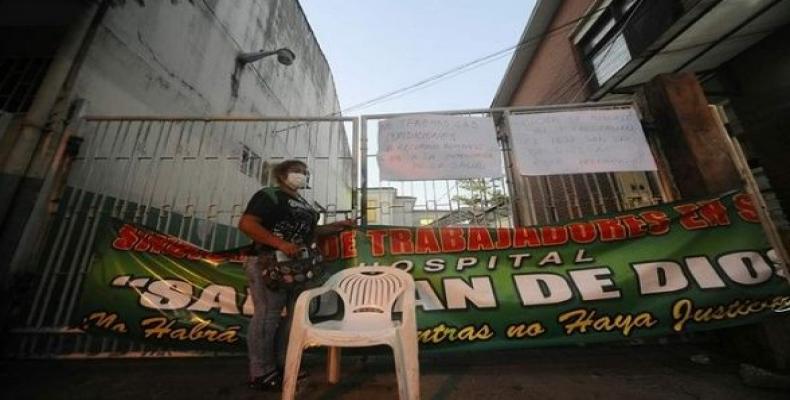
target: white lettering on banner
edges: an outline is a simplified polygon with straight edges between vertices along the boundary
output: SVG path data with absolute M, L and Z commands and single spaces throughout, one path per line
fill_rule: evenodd
M 479 260 L 475 257 L 460 257 L 458 260 L 456 270 L 458 271 L 462 271 L 466 268 L 471 267 L 477 264 Z
M 639 120 L 634 110 L 630 108 L 617 109 L 587 110 L 525 114 L 509 116 L 513 148 L 519 171 L 523 175 L 546 175 L 603 172 L 657 170 L 656 165 L 651 153 Z
M 163 310 L 176 310 L 184 308 L 191 302 L 192 290 L 192 285 L 188 282 L 173 280 L 157 280 L 148 285 L 147 290 L 140 297 L 139 304 L 144 307 L 149 308 Z
M 573 270 L 568 273 L 576 286 L 583 301 L 591 301 L 620 298 L 621 294 L 620 290 L 616 288 L 614 283 L 611 278 L 612 271 L 607 268 L 592 268 L 594 269 Z
M 696 281 L 701 289 L 725 288 L 726 286 L 725 282 L 719 277 L 713 266 L 706 256 L 696 256 L 694 257 L 687 257 L 686 260 L 687 267 L 694 280 Z
M 722 256 L 718 258 L 718 262 L 725 274 L 733 281 L 743 285 L 754 285 L 762 283 L 770 279 L 774 272 L 774 270 L 759 253 L 751 251 L 745 251 L 743 252 L 733 253 Z
M 422 115 L 401 117 L 380 121 L 378 128 L 378 163 L 381 180 L 403 181 L 492 177 L 499 177 L 503 175 L 500 150 L 496 140 L 496 132 L 492 119 L 488 117 L 477 117 L 434 115 Z
M 444 310 L 445 308 L 428 280 L 415 280 L 416 297 L 415 302 L 415 307 L 421 307 L 425 311 L 429 311 Z
M 198 300 L 188 307 L 187 309 L 191 311 L 198 311 L 207 312 L 213 309 L 217 309 L 221 314 L 238 314 L 239 312 L 236 302 L 236 292 L 234 288 L 229 286 L 215 285 L 210 285 L 203 290 Z
M 445 260 L 438 258 L 434 259 L 430 259 L 425 262 L 425 271 L 430 273 L 434 273 L 441 272 L 445 269 Z
M 754 286 L 766 282 L 783 270 L 771 249 L 765 258 L 759 251 L 745 250 L 716 257 L 714 263 L 704 256 L 685 257 L 681 262 L 666 260 L 635 263 L 630 264 L 634 274 L 624 278 L 623 274 L 615 281 L 615 273 L 610 266 L 596 266 L 553 273 L 513 273 L 512 283 L 523 307 L 536 307 L 561 304 L 577 300 L 584 303 L 623 298 L 625 293 L 618 285 L 630 285 L 636 281 L 639 296 L 674 293 L 681 292 L 694 285 L 704 290 L 725 289 L 734 285 Z M 203 288 L 193 286 L 190 282 L 170 279 L 158 280 L 152 277 L 134 278 L 128 274 L 110 279 L 110 287 L 129 289 L 139 295 L 139 305 L 147 309 L 163 311 L 186 310 L 196 312 L 253 315 L 253 303 L 248 289 L 241 293 L 231 286 L 211 284 Z M 492 275 L 465 277 L 436 277 L 441 280 L 433 283 L 428 279 L 415 279 L 416 306 L 427 312 L 472 309 L 494 309 L 509 299 L 500 297 L 499 291 L 511 289 L 496 286 Z M 486 262 L 476 257 L 457 257 L 455 267 L 446 260 L 435 258 L 416 263 L 403 259 L 390 264 L 406 266 L 410 270 L 421 270 L 435 276 L 437 272 L 490 273 L 493 256 Z M 333 315 L 339 308 L 337 294 L 324 294 L 316 315 L 325 316 Z M 511 263 L 514 271 L 525 267 L 528 252 L 501 259 Z M 554 269 L 556 266 L 536 267 Z
M 675 292 L 688 287 L 688 281 L 683 272 L 681 267 L 678 263 L 671 261 L 660 261 L 656 262 L 638 263 L 631 266 L 637 274 L 640 287 L 640 294 L 651 294 Z
M 573 292 L 564 278 L 560 275 L 546 274 L 526 274 L 522 275 L 515 275 L 513 278 L 523 306 L 530 306 L 562 303 L 571 300 L 573 296 Z
M 471 285 L 467 284 L 463 279 L 457 278 L 450 278 L 442 280 L 447 299 L 447 309 L 468 309 L 467 301 L 479 309 L 490 308 L 495 308 L 497 303 L 491 279 L 490 277 L 473 277 L 471 280 Z

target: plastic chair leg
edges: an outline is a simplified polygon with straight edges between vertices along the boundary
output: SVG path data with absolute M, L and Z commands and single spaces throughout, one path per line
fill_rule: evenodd
M 327 381 L 331 384 L 335 384 L 339 383 L 340 379 L 340 369 L 341 347 L 331 346 L 327 348 Z
M 420 385 L 419 364 L 418 353 L 415 341 L 409 342 L 409 340 L 403 340 L 406 338 L 401 338 L 401 343 L 404 344 L 403 349 L 405 376 L 406 375 L 405 380 L 407 384 L 410 400 L 420 400 Z
M 281 400 L 291 400 L 294 398 L 296 387 L 304 346 L 302 334 L 292 331 L 289 341 L 289 344 L 286 355 L 286 361 L 284 371 L 284 377 Z
M 393 352 L 393 357 L 395 364 L 396 375 L 398 384 L 399 398 L 401 400 L 410 400 L 410 395 L 408 385 L 405 359 L 403 350 L 400 341 L 397 337 L 391 345 Z
M 407 379 L 409 386 L 410 394 L 412 399 L 420 399 L 420 374 L 418 342 L 416 325 L 413 321 L 403 328 L 398 337 L 404 350 L 405 362 L 405 366 L 407 373 Z

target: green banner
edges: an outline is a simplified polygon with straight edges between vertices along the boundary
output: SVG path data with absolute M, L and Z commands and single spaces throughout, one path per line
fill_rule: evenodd
M 333 272 L 350 265 L 391 265 L 409 271 L 416 281 L 419 338 L 423 349 L 487 349 L 597 342 L 713 329 L 749 323 L 790 310 L 790 288 L 776 254 L 768 244 L 749 196 L 739 193 L 701 201 L 666 204 L 552 226 L 494 229 L 475 227 L 408 227 L 372 226 L 327 238 L 320 244 Z M 176 238 L 143 227 L 117 222 L 100 227 L 96 242 L 95 257 L 86 278 L 75 324 L 83 329 L 178 347 L 243 351 L 246 323 L 253 310 L 243 269 L 244 256 L 238 251 L 211 253 Z M 324 297 L 315 313 L 328 317 L 337 311 L 336 297 Z

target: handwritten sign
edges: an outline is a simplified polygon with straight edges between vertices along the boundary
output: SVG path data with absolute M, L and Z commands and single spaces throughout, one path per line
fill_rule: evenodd
M 622 109 L 584 110 L 515 115 L 510 117 L 514 155 L 521 175 L 547 175 L 604 172 L 657 170 L 656 165 L 649 148 L 639 120 L 634 109 Z
M 494 125 L 491 118 L 436 115 L 422 115 L 394 118 L 379 122 L 378 136 L 379 150 L 377 158 L 381 179 L 397 181 L 451 179 L 492 177 L 499 177 L 503 175 L 500 150 L 497 143 Z

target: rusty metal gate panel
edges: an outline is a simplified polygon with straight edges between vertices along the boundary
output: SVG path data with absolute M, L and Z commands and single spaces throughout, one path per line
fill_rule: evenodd
M 98 226 L 111 218 L 142 224 L 178 237 L 210 250 L 238 247 L 249 241 L 235 228 L 248 200 L 259 188 L 273 183 L 272 168 L 283 159 L 298 159 L 306 162 L 312 172 L 311 186 L 303 196 L 318 207 L 325 222 L 351 217 L 355 206 L 356 166 L 351 143 L 356 137 L 356 119 L 339 117 L 228 118 L 88 117 L 83 120 L 78 133 L 84 140 L 78 156 L 74 161 L 56 213 L 51 221 L 36 270 L 40 278 L 22 327 L 15 329 L 16 355 L 26 357 L 134 356 L 172 354 L 163 349 L 151 349 L 140 343 L 87 335 L 68 326 L 77 302 L 82 282 L 91 263 L 92 250 Z

